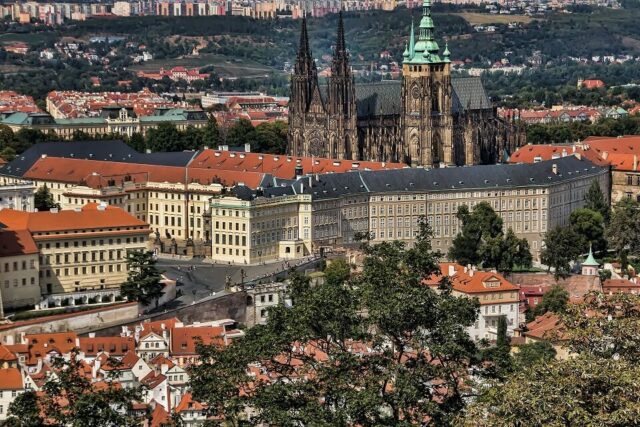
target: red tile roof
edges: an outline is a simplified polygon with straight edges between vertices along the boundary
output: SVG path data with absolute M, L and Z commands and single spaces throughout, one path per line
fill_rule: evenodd
M 26 230 L 0 229 L 0 257 L 5 257 L 19 255 L 34 254 L 38 254 L 38 249 L 30 233 Z
M 109 359 L 110 358 L 103 354 L 96 359 L 100 361 L 100 369 L 107 371 L 118 370 L 131 370 L 140 359 L 133 350 L 128 351 L 123 358 L 119 360 L 119 363 L 115 364 L 110 363 Z
M 110 337 L 79 337 L 80 350 L 88 356 L 95 356 L 101 352 L 106 352 L 112 357 L 125 355 L 129 351 L 135 349 L 135 342 L 133 337 L 127 337 L 114 336 Z
M 159 427 L 163 426 L 170 421 L 170 414 L 166 411 L 162 405 L 156 404 L 151 414 L 151 420 L 150 427 Z
M 543 315 L 538 317 L 534 320 L 526 325 L 527 331 L 523 333 L 525 336 L 544 340 L 554 341 L 566 338 L 566 333 L 563 325 L 558 315 L 552 312 L 548 312 Z
M 174 362 L 170 359 L 161 354 L 157 355 L 157 356 L 150 360 L 149 364 L 150 364 L 159 368 L 163 365 L 167 365 L 169 370 L 170 369 L 175 366 Z
M 498 273 L 483 271 L 465 272 L 465 267 L 455 263 L 440 263 L 441 276 L 434 275 L 423 281 L 430 286 L 438 286 L 443 276 L 448 276 L 451 281 L 454 290 L 464 293 L 469 293 L 474 294 L 492 292 L 515 291 L 520 288 L 512 284 L 508 280 Z M 453 267 L 454 274 L 450 275 L 450 267 Z
M 142 329 L 140 333 L 140 338 L 145 336 L 152 332 L 162 337 L 164 330 L 170 330 L 175 328 L 176 324 L 181 322 L 177 317 L 161 320 L 141 323 Z
M 16 355 L 8 348 L 4 345 L 0 343 L 0 362 L 10 362 L 15 361 L 18 359 Z
M 38 360 L 45 357 L 48 353 L 53 352 L 62 355 L 70 353 L 72 349 L 76 347 L 77 334 L 74 332 L 61 332 L 57 333 L 46 333 L 25 335 L 24 338 L 28 347 L 28 356 L 27 365 L 36 364 Z
M 201 151 L 189 164 L 189 169 L 200 168 L 245 172 L 253 172 L 268 173 L 282 179 L 292 179 L 296 177 L 296 165 L 302 167 L 304 174 L 339 172 L 344 172 L 352 170 L 376 170 L 399 169 L 407 166 L 402 163 L 393 163 L 345 160 L 335 160 L 323 158 L 299 157 L 253 153 L 222 151 L 209 149 Z
M 18 390 L 23 389 L 23 381 L 21 373 L 18 368 L 5 368 L 0 370 L 0 390 Z
M 193 400 L 191 393 L 185 393 L 182 398 L 175 410 L 178 413 L 185 411 L 202 411 L 207 407 L 201 403 L 197 401 Z
M 258 187 L 263 177 L 262 171 L 250 171 L 243 173 L 234 170 L 199 168 L 185 167 L 152 165 L 106 161 L 49 157 L 45 157 L 37 160 L 24 174 L 24 178 L 36 180 L 82 184 L 92 188 L 99 188 L 108 187 L 111 180 L 120 186 L 126 179 L 133 183 L 172 183 L 176 184 L 195 183 L 206 185 L 217 183 L 227 186 L 232 186 L 241 182 L 253 188 Z
M 141 379 L 141 383 L 150 389 L 152 389 L 156 387 L 166 380 L 166 376 L 162 374 L 157 374 L 153 371 L 151 371 L 151 372 Z
M 190 327 L 181 327 L 173 329 L 171 335 L 171 355 L 177 356 L 188 355 L 193 355 L 197 354 L 196 349 L 196 345 L 199 341 L 206 345 L 213 344 L 224 344 L 224 327 L 200 326 L 192 326 Z
M 47 211 L 37 212 L 27 212 L 4 209 L 0 211 L 0 222 L 13 229 L 20 230 L 29 230 L 32 234 L 46 232 L 75 230 L 134 227 L 144 230 L 148 229 L 146 223 L 132 216 L 119 207 L 107 206 L 102 210 L 97 203 L 89 203 L 80 210 L 63 210 L 56 213 Z

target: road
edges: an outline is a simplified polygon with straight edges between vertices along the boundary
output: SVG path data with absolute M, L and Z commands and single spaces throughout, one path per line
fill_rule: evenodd
M 172 308 L 187 305 L 212 295 L 219 295 L 225 292 L 225 285 L 228 275 L 231 283 L 248 282 L 254 280 L 266 279 L 272 275 L 288 270 L 288 266 L 281 262 L 270 263 L 263 265 L 234 265 L 205 263 L 200 260 L 191 260 L 187 261 L 174 259 L 160 258 L 157 262 L 158 269 L 170 279 L 179 281 L 183 284 L 177 288 L 184 294 L 161 309 Z

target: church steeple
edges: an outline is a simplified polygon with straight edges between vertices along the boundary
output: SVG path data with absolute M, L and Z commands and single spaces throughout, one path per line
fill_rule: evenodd
M 344 27 L 342 11 L 340 11 L 339 16 L 337 34 L 335 50 L 333 56 L 331 70 L 332 76 L 348 76 L 350 73 L 348 62 L 348 52 L 347 52 L 344 34 Z
M 435 27 L 431 14 L 431 0 L 423 0 L 423 8 L 422 17 L 419 24 L 418 31 L 418 40 L 413 47 L 409 49 L 410 56 L 410 60 L 404 62 L 409 62 L 413 64 L 425 64 L 443 62 L 439 55 L 439 47 L 434 37 Z M 410 37 L 410 45 L 412 44 L 414 37 L 413 22 Z
M 301 26 L 301 30 L 298 54 L 296 59 L 295 72 L 297 74 L 307 74 L 311 73 L 315 66 L 312 56 L 308 37 L 306 17 L 303 17 Z

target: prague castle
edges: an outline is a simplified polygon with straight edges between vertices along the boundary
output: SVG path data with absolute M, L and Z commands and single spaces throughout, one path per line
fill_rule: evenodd
M 336 43 L 327 84 L 319 84 L 317 70 L 309 45 L 306 20 L 303 18 L 299 50 L 292 77 L 289 119 L 289 145 L 291 155 L 326 157 L 341 159 L 385 161 L 427 166 L 483 164 L 496 163 L 525 142 L 513 124 L 499 119 L 478 77 L 454 77 L 451 73 L 450 53 L 447 45 L 442 52 L 434 37 L 434 24 L 431 15 L 431 0 L 424 0 L 422 15 L 416 36 L 412 25 L 408 43 L 403 55 L 403 81 L 389 81 L 356 85 L 349 63 L 349 56 L 344 37 L 344 23 L 340 15 Z

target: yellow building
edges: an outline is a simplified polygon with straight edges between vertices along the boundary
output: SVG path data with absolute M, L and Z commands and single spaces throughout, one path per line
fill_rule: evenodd
M 271 198 L 261 190 L 256 194 L 246 187 L 235 187 L 234 194 L 215 197 L 211 200 L 212 259 L 217 261 L 248 264 L 267 261 L 291 259 L 306 256 L 311 253 L 311 195 L 295 194 Z
M 0 223 L 4 224 L 11 230 L 28 232 L 37 246 L 39 254 L 39 279 L 42 294 L 48 294 L 118 287 L 126 280 L 127 274 L 126 256 L 128 252 L 147 250 L 150 230 L 147 223 L 133 217 L 120 208 L 99 204 L 88 204 L 81 208 L 60 211 L 56 209 L 46 212 L 21 212 L 8 209 L 0 211 Z
M 39 272 L 39 264 L 38 249 L 29 232 L 25 230 L 14 230 L 3 227 L 7 226 L 0 220 L 0 317 L 3 317 L 3 310 L 32 306 L 40 302 L 40 290 L 38 278 Z

